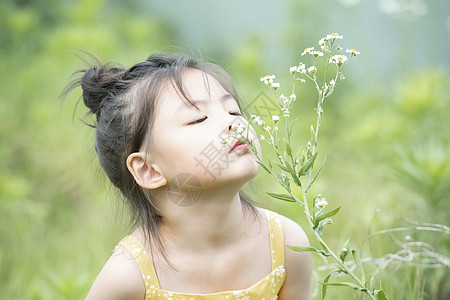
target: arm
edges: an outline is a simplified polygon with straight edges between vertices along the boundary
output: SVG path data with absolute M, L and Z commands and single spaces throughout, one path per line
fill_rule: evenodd
M 139 268 L 128 252 L 122 247 L 118 247 L 106 263 L 94 282 L 86 298 L 87 300 L 104 299 L 118 300 L 123 299 L 137 299 L 141 300 L 145 298 L 145 291 L 144 282 Z
M 279 293 L 279 300 L 290 300 L 294 299 L 303 300 L 308 300 L 312 299 L 311 291 L 310 290 L 312 270 L 312 262 L 310 253 L 304 252 L 297 252 L 290 249 L 285 246 L 285 259 L 286 279 L 284 284 Z M 305 247 L 309 246 L 309 242 L 302 228 L 295 222 L 287 218 L 282 216 L 282 221 L 285 245 L 301 246 Z

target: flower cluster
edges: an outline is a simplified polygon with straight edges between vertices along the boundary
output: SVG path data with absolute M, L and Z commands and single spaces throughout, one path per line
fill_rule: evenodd
M 306 74 L 306 68 L 305 64 L 301 63 L 300 62 L 298 66 L 296 66 L 290 67 L 290 73 L 293 75 L 297 73 L 304 74 Z
M 265 76 L 260 78 L 260 81 L 264 83 L 266 85 L 270 87 L 274 90 L 276 90 L 280 87 L 280 83 L 278 83 L 274 82 L 275 76 L 276 75 L 267 75 Z
M 238 134 L 242 134 L 246 129 L 247 128 L 243 125 L 239 123 L 237 124 L 232 124 L 231 131 L 236 132 Z
M 324 55 L 324 53 L 313 49 L 315 48 L 313 47 L 308 48 L 304 49 L 304 50 L 301 54 L 303 57 L 305 54 L 309 54 L 313 56 L 314 57 L 319 57 Z
M 222 147 L 226 147 L 227 146 L 230 139 L 232 140 L 235 139 L 248 143 L 250 147 L 252 147 L 251 142 L 249 138 L 249 128 L 248 124 L 235 123 L 230 125 L 229 130 L 230 130 L 230 134 L 228 134 L 221 138 L 220 142 Z
M 320 39 L 318 43 L 322 51 L 315 50 L 314 46 L 306 48 L 302 51 L 301 56 L 309 56 L 313 58 L 313 64 L 307 67 L 302 61 L 298 65 L 290 67 L 289 72 L 293 75 L 294 81 L 299 81 L 304 84 L 308 79 L 313 81 L 319 93 L 326 97 L 328 97 L 333 92 L 337 82 L 339 79 L 343 80 L 345 78 L 342 72 L 343 67 L 348 63 L 351 57 L 359 55 L 361 53 L 354 49 L 349 49 L 347 48 L 345 52 L 350 54 L 350 57 L 342 54 L 334 54 L 335 51 L 340 52 L 344 49 L 341 46 L 337 45 L 337 40 L 342 40 L 343 36 L 336 33 L 331 33 Z M 274 82 L 275 75 L 267 75 L 259 79 L 264 84 L 272 88 L 276 95 L 278 103 L 281 107 L 284 117 L 288 118 L 290 115 L 290 105 L 295 99 L 294 88 L 292 91 L 291 96 L 287 97 L 284 94 L 278 95 L 277 91 L 280 87 L 280 83 Z M 318 75 L 319 71 L 316 60 L 320 58 L 326 55 L 327 63 L 336 67 L 335 74 L 333 78 L 327 80 L 328 64 L 323 72 L 324 74 L 322 83 L 318 82 Z M 317 112 L 322 112 L 319 108 Z
M 290 109 L 291 105 L 296 99 L 297 98 L 295 93 L 293 93 L 288 97 L 283 94 L 279 95 L 277 98 L 278 103 L 281 107 L 281 111 L 283 112 L 283 116 L 287 119 L 290 115 Z
M 318 122 L 320 122 L 320 116 L 323 112 L 323 101 L 333 93 L 338 81 L 345 79 L 342 70 L 352 57 L 360 54 L 358 50 L 346 48 L 345 53 L 350 55 L 342 54 L 343 48 L 336 43 L 344 38 L 339 33 L 331 33 L 320 39 L 318 43 L 320 49 L 318 50 L 313 47 L 305 48 L 300 55 L 312 58 L 312 64 L 308 66 L 304 62 L 300 62 L 296 65 L 289 68 L 289 72 L 293 77 L 293 86 L 298 81 L 304 84 L 307 80 L 311 80 L 316 88 L 319 96 L 318 106 L 316 110 L 318 117 Z M 282 93 L 279 95 L 280 83 L 274 81 L 276 77 L 275 75 L 266 75 L 259 80 L 271 88 L 274 92 L 283 116 L 286 121 L 290 116 L 291 105 L 296 99 L 295 88 L 293 87 L 289 97 Z M 261 117 L 252 115 L 252 118 L 254 123 L 261 127 L 264 131 L 270 135 L 270 140 L 261 135 L 262 140 L 268 140 L 276 148 L 278 141 L 276 140 L 278 127 L 274 126 L 274 129 L 267 125 Z M 318 124 L 316 128 L 312 128 L 312 141 L 308 143 L 308 148 L 314 153 L 317 141 Z M 323 58 L 327 60 L 323 70 L 319 68 L 318 60 Z M 275 124 L 280 121 L 280 116 L 272 116 L 272 120 Z M 335 66 L 334 71 L 328 66 Z M 320 83 L 319 78 L 323 79 Z
M 266 125 L 265 121 L 259 116 L 253 115 L 251 115 L 252 121 L 265 131 L 269 136 L 268 140 L 264 135 L 260 135 L 260 139 L 261 141 L 265 141 L 272 145 L 273 147 L 277 147 L 276 142 L 277 138 L 278 126 L 274 125 L 279 121 L 280 117 L 278 115 L 274 115 L 272 116 L 272 120 L 274 124 L 273 128 L 270 126 Z

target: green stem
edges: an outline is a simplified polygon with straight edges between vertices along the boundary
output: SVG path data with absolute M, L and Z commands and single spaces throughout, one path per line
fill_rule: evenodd
M 316 123 L 315 134 L 313 144 L 312 153 L 314 156 L 315 152 L 315 151 L 318 145 L 318 135 L 320 124 L 322 112 L 323 112 L 322 105 L 324 97 L 323 93 L 320 90 L 319 92 L 319 98 L 317 106 L 317 119 Z
M 370 298 L 376 300 L 376 298 L 365 288 L 365 284 L 359 279 L 359 277 L 354 274 L 340 259 L 330 248 L 324 241 L 319 234 L 318 232 L 313 229 L 313 233 L 315 237 L 326 250 L 334 259 L 341 269 L 342 269 L 363 289 L 366 294 L 370 296 Z M 308 222 L 311 228 L 314 228 L 314 225 L 312 221 L 312 218 L 307 205 L 307 201 L 306 194 L 303 188 L 301 187 L 303 202 L 304 204 L 305 202 L 304 208 L 304 212 L 307 217 Z
M 314 230 L 314 226 L 311 215 L 309 211 L 308 203 L 305 190 L 301 186 L 302 197 L 303 201 L 299 200 L 284 184 L 284 183 L 280 181 L 278 177 L 270 169 L 270 173 L 285 189 L 295 200 L 297 204 L 304 206 L 304 212 L 307 218 L 309 225 L 313 230 L 313 233 L 316 239 L 325 249 L 336 262 L 342 270 L 344 270 L 346 274 L 350 276 L 371 299 L 376 300 L 376 299 L 369 290 L 367 290 L 363 282 L 348 268 L 332 250 L 325 242 L 318 233 Z M 259 157 L 260 163 L 265 165 Z

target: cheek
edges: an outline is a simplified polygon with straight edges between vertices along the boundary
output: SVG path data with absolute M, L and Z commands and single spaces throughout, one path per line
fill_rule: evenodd
M 221 147 L 219 137 L 212 134 L 209 134 L 205 131 L 186 131 L 180 130 L 171 134 L 167 134 L 168 137 L 160 142 L 158 151 L 164 164 L 169 172 L 195 172 L 199 165 L 199 161 L 207 162 L 217 158 L 225 152 L 226 148 Z

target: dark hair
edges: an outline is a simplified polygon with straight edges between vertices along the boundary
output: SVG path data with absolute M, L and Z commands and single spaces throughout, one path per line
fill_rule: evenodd
M 147 232 L 146 236 L 160 251 L 165 258 L 163 245 L 160 237 L 158 228 L 161 218 L 157 213 L 147 192 L 136 183 L 126 164 L 127 157 L 133 152 L 137 152 L 146 140 L 149 131 L 152 127 L 153 118 L 155 111 L 155 101 L 158 97 L 164 84 L 170 83 L 183 97 L 187 105 L 195 106 L 189 98 L 183 86 L 182 79 L 183 72 L 188 69 L 196 69 L 215 78 L 223 87 L 229 93 L 236 99 L 237 103 L 241 107 L 239 97 L 228 74 L 218 65 L 183 56 L 160 54 L 151 56 L 146 60 L 136 64 L 128 69 L 120 65 L 112 64 L 102 64 L 96 59 L 97 65 L 77 72 L 82 74 L 81 78 L 75 80 L 69 84 L 63 93 L 65 95 L 80 84 L 83 91 L 82 95 L 84 103 L 96 117 L 96 122 L 93 126 L 96 130 L 96 148 L 101 166 L 114 186 L 118 188 L 129 203 L 132 215 L 132 227 L 142 225 Z M 256 212 L 255 208 L 244 194 L 240 195 L 244 206 Z

